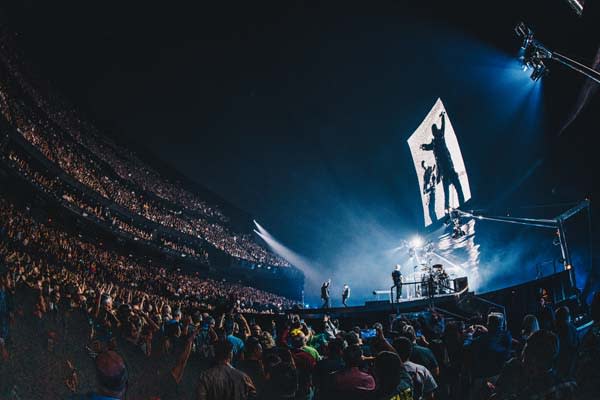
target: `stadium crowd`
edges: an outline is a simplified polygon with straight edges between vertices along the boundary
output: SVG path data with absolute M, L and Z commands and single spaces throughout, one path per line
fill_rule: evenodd
M 565 306 L 556 310 L 542 302 L 539 315 L 526 315 L 520 335 L 513 337 L 506 328 L 503 314 L 493 312 L 485 318 L 477 316 L 468 321 L 447 320 L 435 311 L 401 317 L 371 326 L 347 326 L 347 321 L 324 318 L 306 322 L 290 311 L 292 301 L 247 286 L 210 279 L 153 264 L 152 260 L 126 256 L 102 243 L 96 243 L 60 227 L 52 220 L 41 223 L 32 217 L 28 209 L 20 209 L 3 199 L 0 205 L 0 364 L 14 362 L 28 354 L 10 349 L 26 320 L 32 321 L 44 344 L 37 351 L 57 357 L 70 353 L 70 347 L 85 348 L 88 360 L 67 360 L 70 365 L 63 389 L 74 393 L 72 398 L 95 398 L 77 394 L 84 382 L 99 396 L 126 398 L 269 399 L 466 399 L 593 399 L 600 394 L 600 370 L 596 365 L 600 350 L 600 295 L 592 302 L 593 325 L 581 341 Z M 93 389 L 81 363 L 95 365 L 98 384 Z M 64 339 L 77 329 L 86 331 L 79 343 Z M 148 373 L 156 379 L 151 383 L 141 377 Z M 145 370 L 141 373 L 137 365 L 143 363 Z M 3 376 L 13 379 L 5 370 Z M 56 351 L 61 341 L 62 351 Z
M 111 215 L 110 211 L 101 205 L 92 205 L 88 200 L 71 190 L 56 177 L 50 178 L 48 174 L 45 174 L 33 169 L 25 160 L 17 155 L 13 150 L 9 150 L 6 158 L 10 163 L 11 167 L 36 186 L 36 189 L 44 192 L 52 196 L 59 201 L 65 206 L 87 218 L 93 217 L 100 223 L 104 222 L 114 230 L 117 230 L 132 236 L 134 240 L 139 240 L 152 241 L 154 237 L 153 233 L 148 229 L 144 229 L 115 215 Z M 162 246 L 176 251 L 182 255 L 194 257 L 200 260 L 205 264 L 209 263 L 208 255 L 205 250 L 196 248 L 177 242 L 160 237 L 160 242 Z
M 168 181 L 132 153 L 123 150 L 91 125 L 83 120 L 57 96 L 50 91 L 40 92 L 25 77 L 14 46 L 7 34 L 2 34 L 0 41 L 0 110 L 5 119 L 32 145 L 46 158 L 90 190 L 131 212 L 180 233 L 205 240 L 215 247 L 235 257 L 253 262 L 282 267 L 290 266 L 288 262 L 263 248 L 254 241 L 250 235 L 233 232 L 228 224 L 229 220 L 217 206 L 210 206 L 196 195 L 179 184 Z
M 507 330 L 504 314 L 494 312 L 468 320 L 448 319 L 431 309 L 411 316 L 403 315 L 369 326 L 327 316 L 305 320 L 290 311 L 294 302 L 278 295 L 233 282 L 216 280 L 161 265 L 149 258 L 122 253 L 118 248 L 90 239 L 51 220 L 40 222 L 29 210 L 0 199 L 0 398 L 19 399 L 19 391 L 28 393 L 25 398 L 118 399 L 279 400 L 359 399 L 363 400 L 480 399 L 568 400 L 600 398 L 600 295 L 595 295 L 591 309 L 592 324 L 582 338 L 571 321 L 570 309 L 542 303 L 539 314 L 525 316 L 520 333 L 514 336 Z M 66 206 L 146 242 L 154 239 L 151 231 L 112 215 L 94 199 L 99 196 L 139 216 L 180 233 L 202 239 L 235 258 L 276 266 L 290 265 L 254 242 L 250 236 L 234 232 L 221 208 L 209 204 L 181 184 L 167 180 L 132 153 L 120 148 L 82 118 L 50 90 L 41 90 L 31 85 L 9 35 L 0 33 L 0 114 L 18 133 L 44 157 L 86 188 L 86 193 L 77 192 L 70 183 L 29 163 L 25 158 L 3 145 L 3 159 L 39 189 L 63 200 Z M 184 254 L 207 258 L 205 250 L 162 237 L 159 244 Z M 27 378 L 51 362 L 22 367 L 27 359 L 47 361 L 51 358 L 61 360 L 63 366 L 40 371 L 45 380 L 34 382 Z M 56 375 L 66 375 L 59 388 L 48 389 Z M 84 358 L 74 356 L 84 348 Z
M 27 263 L 33 267 L 29 272 L 35 271 L 48 277 L 54 273 L 63 274 L 77 280 L 93 280 L 95 286 L 109 281 L 115 288 L 146 290 L 151 293 L 166 304 L 198 308 L 204 310 L 213 309 L 218 303 L 233 296 L 244 310 L 250 312 L 272 312 L 291 306 L 291 301 L 276 295 L 236 284 L 217 281 L 195 275 L 187 275 L 177 271 L 167 271 L 164 267 L 153 265 L 151 261 L 137 258 L 130 255 L 124 256 L 102 244 L 82 239 L 79 234 L 70 233 L 57 227 L 52 220 L 42 224 L 4 200 L 0 200 L 0 234 L 2 238 L 0 253 L 9 263 Z M 78 281 L 71 283 L 82 284 Z
M 418 399 L 597 399 L 600 394 L 600 369 L 596 366 L 600 355 L 600 295 L 596 294 L 591 307 L 593 324 L 580 341 L 567 307 L 524 317 L 521 333 L 513 337 L 505 327 L 504 314 L 492 312 L 485 318 L 477 316 L 468 321 L 448 320 L 434 311 L 402 316 L 370 326 L 347 326 L 347 321 L 325 317 L 306 321 L 294 313 L 281 314 L 282 307 L 291 305 L 273 295 L 242 286 L 205 280 L 156 267 L 144 267 L 34 221 L 2 202 L 0 293 L 0 365 L 27 355 L 11 352 L 12 339 L 25 319 L 34 320 L 44 342 L 38 351 L 58 357 L 69 352 L 56 350 L 63 337 L 78 326 L 88 332 L 80 344 L 64 340 L 63 347 L 85 347 L 88 359 L 77 362 L 93 365 L 95 374 L 80 374 L 85 368 L 69 360 L 63 390 L 75 393 L 69 398 L 160 399 L 353 399 L 403 400 Z M 265 311 L 278 312 L 260 323 L 248 316 L 260 305 L 271 304 Z M 80 393 L 85 380 L 93 393 Z M 15 301 L 19 298 L 31 299 L 30 303 Z

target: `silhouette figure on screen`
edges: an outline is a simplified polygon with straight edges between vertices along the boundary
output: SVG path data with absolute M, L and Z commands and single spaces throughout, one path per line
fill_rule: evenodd
M 424 171 L 423 176 L 423 194 L 427 194 L 435 190 L 435 186 L 436 182 L 435 181 L 436 177 L 434 173 L 436 165 L 430 166 L 426 165 L 425 160 L 421 160 L 421 165 Z
M 453 185 L 458 195 L 460 205 L 464 204 L 464 195 L 458 174 L 454 167 L 450 152 L 446 144 L 445 137 L 445 113 L 443 110 L 439 115 L 441 119 L 441 126 L 439 129 L 436 124 L 432 124 L 432 130 L 433 138 L 431 142 L 420 146 L 421 150 L 428 151 L 433 151 L 437 167 L 437 172 L 436 183 L 442 182 L 444 193 L 445 210 L 449 208 L 449 186 Z
M 436 196 L 435 198 L 436 174 L 435 176 L 436 165 L 430 166 L 427 165 L 423 159 L 421 162 L 421 166 L 424 170 L 423 175 L 423 195 L 428 209 L 428 213 L 432 222 L 437 219 L 435 209 Z

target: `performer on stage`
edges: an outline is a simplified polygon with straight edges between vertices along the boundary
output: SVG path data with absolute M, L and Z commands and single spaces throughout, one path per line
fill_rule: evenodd
M 391 290 L 396 289 L 396 302 L 400 302 L 400 299 L 402 295 L 402 275 L 400 269 L 401 268 L 399 264 L 397 264 L 393 272 L 392 273 L 392 277 L 394 284 L 391 289 Z
M 434 273 L 430 273 L 427 279 L 428 296 L 431 300 L 432 299 L 434 298 L 437 290 L 436 280 L 433 274 Z
M 350 288 L 348 284 L 344 284 L 343 288 L 342 297 L 342 302 L 345 307 L 347 307 L 347 303 L 346 302 L 350 295 Z
M 329 288 L 331 281 L 331 279 L 329 279 L 325 282 L 324 282 L 321 288 L 321 298 L 324 300 L 322 308 L 330 308 L 330 299 Z

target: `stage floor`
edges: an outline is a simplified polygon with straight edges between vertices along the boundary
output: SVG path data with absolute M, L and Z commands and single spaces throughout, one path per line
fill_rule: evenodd
M 444 294 L 435 295 L 432 299 L 426 297 L 402 301 L 398 303 L 392 303 L 388 300 L 381 300 L 367 301 L 363 306 L 335 307 L 326 309 L 322 308 L 314 308 L 295 310 L 291 312 L 313 319 L 322 318 L 324 314 L 336 318 L 345 318 L 368 313 L 391 313 L 395 314 L 422 311 L 429 308 L 433 300 L 433 305 L 437 308 L 447 308 L 454 309 L 454 305 L 468 292 L 465 291 L 460 293 Z

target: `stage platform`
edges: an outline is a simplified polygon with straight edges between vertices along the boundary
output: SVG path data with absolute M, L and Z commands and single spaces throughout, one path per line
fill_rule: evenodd
M 485 316 L 491 311 L 501 312 L 505 315 L 509 328 L 515 333 L 521 329 L 521 321 L 526 314 L 535 314 L 539 306 L 538 298 L 541 292 L 546 293 L 548 301 L 553 304 L 555 308 L 565 305 L 569 307 L 577 325 L 585 322 L 581 317 L 583 310 L 578 298 L 573 276 L 570 270 L 566 270 L 539 279 L 489 292 L 476 294 L 466 288 L 457 293 L 436 295 L 432 301 L 428 298 L 419 298 L 392 303 L 388 300 L 380 300 L 368 301 L 362 306 L 324 308 L 293 309 L 288 312 L 299 314 L 303 319 L 308 320 L 315 324 L 322 320 L 324 315 L 328 315 L 332 318 L 343 320 L 346 326 L 362 326 L 371 324 L 375 322 L 384 322 L 399 314 L 421 313 L 430 309 L 432 304 L 435 310 L 449 319 L 460 320 L 467 320 L 474 315 Z
M 459 318 L 468 316 L 460 313 L 457 306 L 458 302 L 466 296 L 473 294 L 466 291 L 458 293 L 436 295 L 433 299 L 427 298 L 418 298 L 409 300 L 405 300 L 398 303 L 392 303 L 388 300 L 381 300 L 367 301 L 364 305 L 360 306 L 325 308 L 313 308 L 293 310 L 291 312 L 298 314 L 305 319 L 315 320 L 322 319 L 324 315 L 328 315 L 332 318 L 371 320 L 380 321 L 383 317 L 387 318 L 390 314 L 404 314 L 421 312 L 430 308 L 432 304 L 437 310 Z

